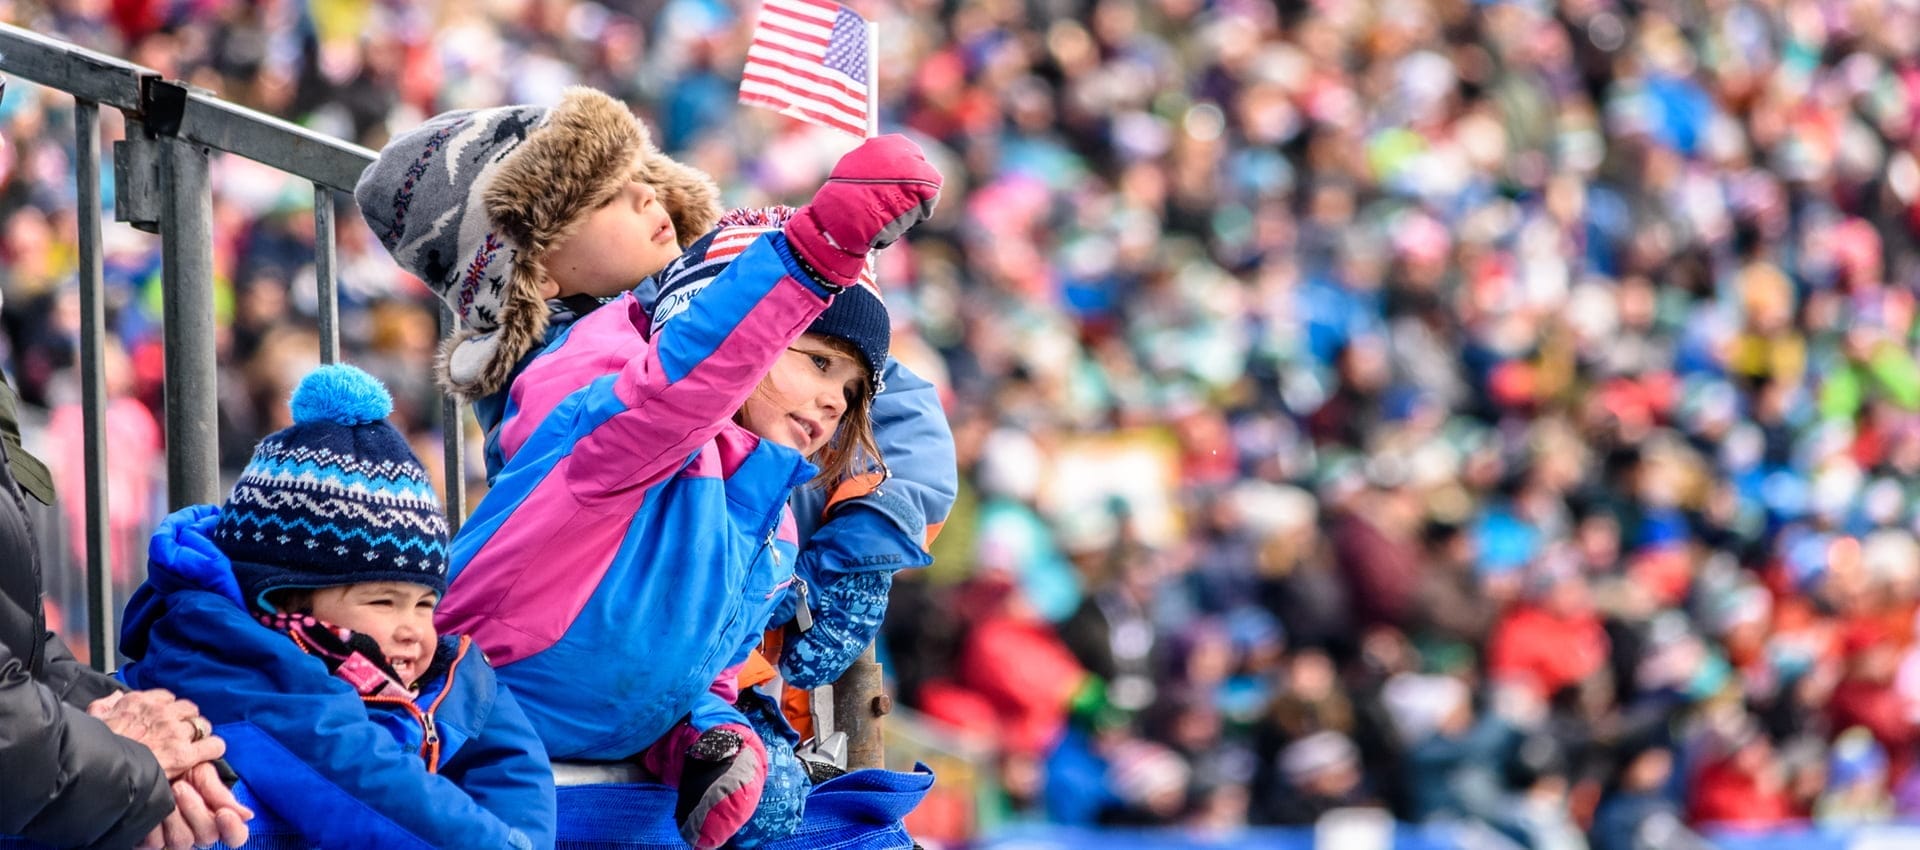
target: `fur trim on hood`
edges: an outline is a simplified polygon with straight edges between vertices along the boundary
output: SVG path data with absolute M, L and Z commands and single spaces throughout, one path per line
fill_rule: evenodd
M 523 356 L 543 345 L 548 311 L 539 289 L 546 273 L 542 260 L 549 249 L 575 231 L 590 213 L 604 205 L 636 176 L 654 187 L 672 219 L 683 248 L 711 228 L 721 213 L 718 187 L 707 174 L 673 160 L 654 147 L 645 128 L 622 103 L 595 89 L 571 86 L 543 123 L 503 160 L 484 193 L 484 205 L 492 226 L 514 245 L 511 279 L 494 329 L 484 332 L 464 330 L 444 344 L 436 371 L 444 387 L 465 403 L 502 390 Z

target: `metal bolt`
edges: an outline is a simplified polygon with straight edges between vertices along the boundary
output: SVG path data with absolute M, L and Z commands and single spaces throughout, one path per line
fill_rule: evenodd
M 892 707 L 892 701 L 891 697 L 885 694 L 875 696 L 872 703 L 873 715 L 876 717 L 881 717 L 890 714 Z

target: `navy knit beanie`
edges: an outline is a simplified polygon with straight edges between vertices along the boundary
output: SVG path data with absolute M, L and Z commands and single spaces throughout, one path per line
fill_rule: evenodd
M 733 259 L 762 235 L 777 230 L 795 211 L 791 208 L 780 206 L 732 211 L 722 217 L 717 228 L 696 240 L 654 277 L 659 286 L 650 317 L 654 330 L 689 306 L 694 295 L 709 285 Z M 875 392 L 879 392 L 889 351 L 891 327 L 888 312 L 873 281 L 863 278 L 859 284 L 845 288 L 809 327 L 807 332 L 846 340 L 858 350 L 870 372 Z
M 391 396 L 379 382 L 358 367 L 329 364 L 307 375 L 292 394 L 291 406 L 295 424 L 263 439 L 223 507 L 214 542 L 231 561 L 241 592 L 251 604 L 270 609 L 264 598 L 271 591 L 289 588 L 319 588 L 378 581 L 406 582 L 445 592 L 448 563 L 448 524 L 427 474 L 403 436 L 384 419 L 392 410 Z

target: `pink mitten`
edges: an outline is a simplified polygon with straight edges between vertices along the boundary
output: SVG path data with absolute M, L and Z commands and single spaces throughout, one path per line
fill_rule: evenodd
M 892 134 L 869 139 L 839 160 L 829 177 L 807 206 L 801 208 L 785 226 L 785 233 L 798 258 L 825 279 L 842 287 L 856 283 L 869 251 L 886 247 L 933 213 L 943 180 L 916 144 L 902 135 Z
M 683 723 L 642 754 L 643 763 L 666 782 L 677 787 L 676 821 L 685 842 L 700 850 L 713 850 L 722 846 L 751 818 L 760 801 L 766 779 L 768 759 L 764 746 L 750 727 L 733 723 L 722 724 L 697 735 L 692 726 Z

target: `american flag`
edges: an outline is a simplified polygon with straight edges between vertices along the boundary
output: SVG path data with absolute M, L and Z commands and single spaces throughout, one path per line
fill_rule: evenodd
M 869 74 L 873 45 L 869 43 L 866 20 L 844 6 L 827 0 L 764 0 L 753 34 L 740 87 L 739 102 L 767 108 L 865 139 L 870 128 Z

